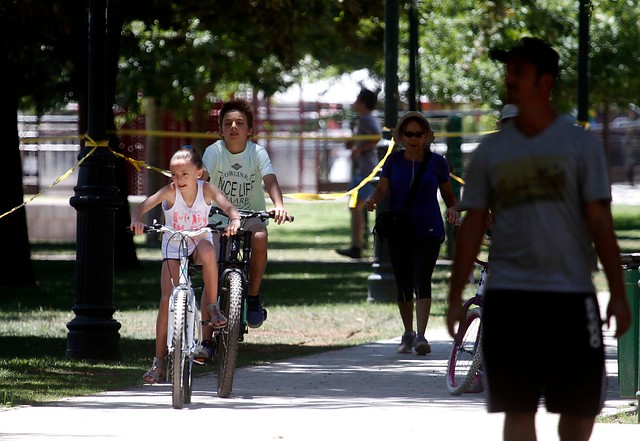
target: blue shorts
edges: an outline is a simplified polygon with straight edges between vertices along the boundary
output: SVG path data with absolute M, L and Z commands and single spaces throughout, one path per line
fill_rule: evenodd
M 484 305 L 482 314 L 483 350 L 488 412 L 536 412 L 542 398 L 548 411 L 584 418 L 596 417 L 602 410 L 606 388 L 606 377 L 602 331 L 602 321 L 595 293 L 579 293 L 495 290 L 488 289 L 484 295 Z
M 364 201 L 372 195 L 375 188 L 369 181 L 368 183 L 362 186 L 358 191 L 357 197 L 358 201 Z M 367 176 L 355 175 L 352 179 L 349 185 L 349 189 L 352 189 L 359 185 Z

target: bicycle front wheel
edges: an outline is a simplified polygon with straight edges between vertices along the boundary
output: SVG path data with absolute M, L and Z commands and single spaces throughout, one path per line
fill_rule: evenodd
M 453 395 L 460 395 L 468 391 L 471 385 L 479 374 L 482 358 L 481 337 L 481 308 L 473 308 L 468 311 L 465 320 L 461 323 L 455 338 L 448 363 L 446 375 L 446 385 L 449 392 Z
M 178 409 L 182 409 L 184 402 L 186 361 L 185 350 L 184 352 L 187 328 L 186 324 L 187 306 L 187 292 L 177 288 L 174 293 L 175 297 L 173 317 L 174 323 L 173 332 L 172 375 L 172 400 L 173 408 Z
M 218 359 L 218 396 L 222 398 L 228 397 L 232 391 L 234 373 L 236 365 L 238 348 L 242 323 L 241 311 L 243 288 L 242 277 L 240 273 L 235 271 L 230 271 L 225 277 L 222 287 L 221 297 L 220 301 L 221 305 L 221 309 L 227 318 L 227 327 L 219 333 L 217 337 Z
M 199 321 L 200 315 L 193 290 L 191 290 L 188 297 L 187 310 L 185 326 L 185 365 L 183 375 L 183 402 L 186 404 L 191 403 L 192 392 L 193 388 L 193 354 L 196 342 L 200 341 L 200 326 Z

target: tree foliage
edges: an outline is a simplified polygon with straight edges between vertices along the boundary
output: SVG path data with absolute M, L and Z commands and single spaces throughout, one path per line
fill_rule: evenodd
M 301 62 L 310 56 L 322 66 L 334 66 L 343 72 L 366 67 L 374 70 L 378 68 L 384 34 L 382 13 L 384 5 L 382 0 L 351 2 L 316 0 L 301 2 L 282 0 L 221 4 L 216 2 L 191 2 L 192 9 L 183 9 L 178 20 L 149 22 L 142 19 L 132 20 L 124 27 L 119 79 L 120 101 L 136 111 L 140 92 L 159 99 L 161 107 L 173 109 L 183 116 L 208 110 L 191 107 L 192 102 L 208 105 L 217 97 L 225 98 L 245 87 L 268 97 L 292 84 L 299 78 Z
M 332 72 L 337 74 L 365 68 L 381 79 L 384 73 L 384 0 L 343 1 L 339 0 L 241 0 L 233 2 L 214 2 L 207 0 L 125 2 L 121 0 L 108 1 L 111 22 L 123 25 L 110 30 L 117 66 L 108 66 L 109 99 L 135 113 L 140 111 L 141 96 L 154 97 L 165 108 L 192 119 L 208 111 L 213 100 L 248 90 L 267 97 L 306 76 Z M 460 0 L 453 2 L 418 0 L 421 95 L 446 107 L 463 105 L 499 108 L 502 103 L 502 66 L 488 59 L 488 48 L 508 47 L 524 35 L 538 36 L 550 42 L 561 53 L 562 73 L 553 98 L 559 110 L 573 110 L 576 101 L 579 0 Z M 81 131 L 85 128 L 87 85 L 87 3 L 63 1 L 7 0 L 0 2 L 0 56 L 10 83 L 0 124 L 8 140 L 6 190 L 0 198 L 0 211 L 5 212 L 20 204 L 23 198 L 18 134 L 14 118 L 19 107 L 32 109 L 39 114 L 74 101 L 80 104 Z M 592 0 L 590 63 L 590 100 L 595 107 L 640 103 L 640 9 L 639 0 Z M 31 281 L 25 213 L 23 209 L 0 219 L 0 227 L 10 232 L 8 247 L 24 252 L 5 267 L 7 274 L 24 274 L 23 280 Z M 407 65 L 408 14 L 401 13 L 400 67 Z M 399 72 L 390 72 L 404 82 L 409 78 L 404 66 Z M 410 2 L 399 3 L 406 9 Z
M 578 17 L 579 0 L 545 0 L 491 1 L 461 0 L 454 2 L 442 2 L 435 0 L 417 1 L 420 18 L 420 55 L 422 92 L 430 101 L 445 104 L 465 104 L 498 108 L 503 104 L 502 76 L 503 70 L 501 65 L 489 59 L 488 50 L 495 47 L 508 48 L 523 36 L 534 36 L 544 39 L 554 46 L 560 55 L 562 72 L 552 100 L 562 112 L 575 109 L 577 92 L 578 34 L 579 26 Z M 590 95 L 592 104 L 598 108 L 606 99 L 624 106 L 630 102 L 638 102 L 640 74 L 638 70 L 640 55 L 640 6 L 638 0 L 618 0 L 614 1 L 593 1 L 590 25 Z M 402 72 L 400 78 L 405 81 L 407 76 Z M 402 56 L 406 62 L 406 50 Z M 405 27 L 403 35 L 409 34 Z

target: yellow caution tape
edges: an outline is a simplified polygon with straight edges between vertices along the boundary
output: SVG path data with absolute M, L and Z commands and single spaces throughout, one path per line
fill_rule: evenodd
M 451 178 L 458 182 L 462 185 L 464 186 L 465 185 L 465 181 L 461 178 L 454 174 L 450 172 L 449 175 Z
M 123 159 L 129 163 L 139 172 L 144 168 L 160 173 L 171 178 L 171 173 L 166 170 L 146 164 L 144 161 L 131 158 L 110 148 L 107 140 L 95 141 L 89 135 L 85 134 L 85 145 L 93 148 L 70 169 L 58 178 L 48 187 L 21 204 L 0 216 L 2 218 L 16 211 L 43 194 L 71 175 L 98 147 L 107 147 L 115 156 Z M 325 193 L 316 194 L 310 193 L 290 193 L 282 195 L 288 198 L 309 201 L 317 201 L 336 200 L 344 197 L 350 195 L 349 207 L 354 208 L 357 203 L 357 196 L 358 190 L 371 181 L 378 173 L 384 164 L 387 158 L 393 151 L 395 144 L 392 138 L 389 143 L 387 150 L 384 156 L 374 168 L 370 174 L 365 178 L 355 187 L 345 192 Z M 327 139 L 362 140 L 368 140 L 379 139 L 378 135 L 359 135 L 351 137 L 337 138 L 333 137 Z M 170 134 L 182 134 L 179 136 L 184 136 L 184 132 L 165 132 L 157 131 L 152 133 L 159 135 L 167 136 Z M 126 132 L 130 132 L 127 134 L 149 134 L 151 131 L 138 131 L 130 130 L 128 131 L 120 131 L 117 133 Z M 450 172 L 451 177 L 464 185 L 464 181 Z M 313 139 L 326 139 L 322 137 Z M 212 137 L 208 133 L 207 137 Z M 290 139 L 295 137 L 286 137 Z
M 354 208 L 357 203 L 357 196 L 358 190 L 371 181 L 377 174 L 382 167 L 387 158 L 391 153 L 395 145 L 394 141 L 391 140 L 384 156 L 374 168 L 370 174 L 365 178 L 355 187 L 346 192 L 338 193 L 325 193 L 321 194 L 303 193 L 290 193 L 282 196 L 295 199 L 310 201 L 315 200 L 335 200 L 350 195 L 349 207 Z
M 164 170 L 147 164 L 141 160 L 136 160 L 132 158 L 126 156 L 118 152 L 117 152 L 110 148 L 109 150 L 116 156 L 122 158 L 127 161 L 140 173 L 142 167 L 155 171 L 164 175 L 168 177 L 172 177 L 170 171 Z
M 18 210 L 27 204 L 31 202 L 36 198 L 42 195 L 47 191 L 55 186 L 62 181 L 67 178 L 90 156 L 91 156 L 98 147 L 108 147 L 108 141 L 101 141 L 97 143 L 87 135 L 84 135 L 87 141 L 85 144 L 94 147 L 83 157 L 70 169 L 62 175 L 55 180 L 50 186 L 38 193 L 34 195 L 29 199 L 18 206 L 15 207 L 9 211 L 2 214 L 0 218 L 2 218 Z

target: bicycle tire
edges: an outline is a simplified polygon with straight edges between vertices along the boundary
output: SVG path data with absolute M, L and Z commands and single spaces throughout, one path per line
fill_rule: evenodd
M 199 341 L 200 328 L 199 321 L 200 314 L 196 304 L 194 291 L 192 289 L 188 297 L 188 313 L 186 316 L 189 322 L 186 322 L 185 331 L 185 342 L 188 342 L 188 348 L 190 355 L 185 358 L 185 366 L 183 376 L 183 402 L 186 404 L 191 403 L 192 392 L 193 388 L 193 353 L 195 342 Z
M 227 398 L 232 391 L 234 374 L 237 360 L 237 354 L 242 324 L 242 319 L 241 315 L 242 311 L 243 285 L 241 273 L 234 271 L 229 271 L 225 277 L 221 292 L 222 296 L 221 301 L 221 309 L 227 318 L 227 326 L 223 331 L 219 333 L 217 338 L 218 348 L 218 371 L 217 375 L 218 385 L 218 396 L 222 398 Z
M 480 307 L 469 310 L 464 321 L 460 326 L 456 335 L 448 362 L 446 376 L 446 386 L 450 394 L 457 396 L 467 392 L 479 373 L 482 361 L 482 341 L 481 324 L 482 312 Z
M 184 402 L 184 391 L 185 357 L 184 344 L 186 341 L 186 321 L 187 293 L 181 289 L 176 289 L 175 294 L 174 311 L 173 315 L 174 321 L 172 364 L 172 404 L 174 409 L 182 409 Z

